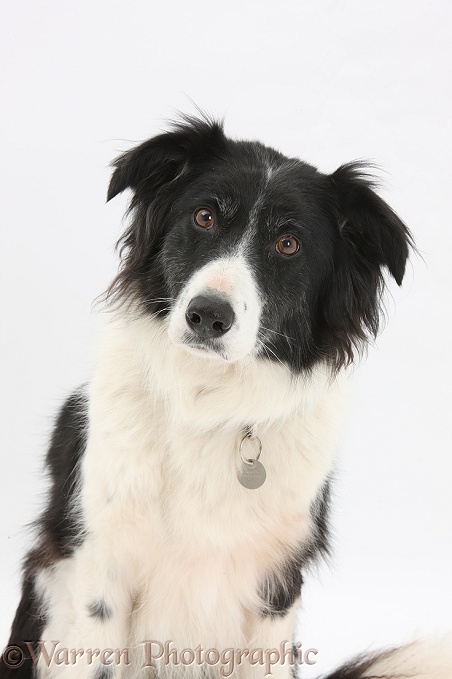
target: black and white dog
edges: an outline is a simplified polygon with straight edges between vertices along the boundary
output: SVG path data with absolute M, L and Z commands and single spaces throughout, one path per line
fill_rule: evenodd
M 264 677 L 269 669 L 277 677 L 290 677 L 295 668 L 290 655 L 304 567 L 328 549 L 328 497 L 341 413 L 341 386 L 347 364 L 378 329 L 384 267 L 400 285 L 412 239 L 405 225 L 375 191 L 361 164 L 346 164 L 330 175 L 256 142 L 234 141 L 226 137 L 220 124 L 208 120 L 185 119 L 173 128 L 118 157 L 108 193 L 109 200 L 126 189 L 132 189 L 131 221 L 121 241 L 122 268 L 105 296 L 109 306 L 92 383 L 69 397 L 58 417 L 47 460 L 53 482 L 47 508 L 39 521 L 39 539 L 25 561 L 22 599 L 13 624 L 10 644 L 24 661 L 14 670 L 6 653 L 0 669 L 1 678 L 28 679 L 37 671 L 39 678 L 114 679 L 129 677 Z M 415 645 L 354 661 L 330 675 L 329 679 L 417 677 L 443 679 L 452 677 L 451 648 Z M 288 653 L 273 662 L 283 644 Z

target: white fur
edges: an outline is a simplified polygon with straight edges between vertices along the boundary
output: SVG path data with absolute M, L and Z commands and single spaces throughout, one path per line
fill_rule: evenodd
M 234 364 L 192 355 L 169 340 L 165 321 L 131 315 L 119 316 L 107 324 L 94 377 L 89 390 L 89 437 L 82 467 L 81 507 L 86 531 L 85 541 L 72 555 L 41 574 L 38 585 L 50 617 L 42 639 L 59 641 L 62 648 L 138 648 L 144 640 L 173 641 L 176 648 L 241 648 L 278 646 L 284 640 L 291 641 L 294 627 L 293 614 L 274 619 L 261 617 L 258 589 L 264 578 L 302 544 L 307 546 L 312 537 L 310 506 L 333 464 L 340 412 L 340 385 L 324 368 L 318 368 L 311 377 L 294 379 L 283 365 L 248 357 Z M 239 442 L 247 425 L 261 438 L 267 480 L 259 490 L 244 489 L 236 478 Z M 92 676 L 83 661 L 71 667 L 53 665 L 49 675 L 41 659 L 42 676 Z M 87 616 L 87 605 L 102 597 L 114 613 L 104 623 Z M 245 664 L 240 673 L 264 675 L 263 668 Z M 138 667 L 144 658 L 139 650 L 133 659 Z M 290 668 L 286 665 L 278 670 L 288 677 Z
M 40 678 L 93 679 L 100 659 L 89 662 L 88 650 L 128 650 L 129 655 L 113 665 L 115 678 L 131 679 L 153 676 L 155 670 L 140 671 L 147 659 L 143 642 L 172 642 L 171 649 L 218 649 L 271 649 L 293 640 L 296 603 L 285 617 L 262 617 L 258 590 L 263 580 L 301 545 L 308 547 L 313 535 L 310 507 L 333 464 L 340 419 L 343 386 L 321 366 L 309 377 L 294 379 L 283 365 L 248 357 L 233 364 L 193 355 L 168 339 L 167 322 L 124 312 L 106 323 L 94 377 L 89 388 L 89 437 L 82 467 L 81 512 L 86 531 L 85 540 L 72 556 L 40 572 L 36 586 L 49 620 L 42 636 L 48 650 L 85 649 L 75 664 L 56 664 L 57 653 L 48 667 L 42 653 L 38 666 Z M 360 678 L 450 679 L 451 645 L 447 641 L 437 647 L 413 644 L 379 658 Z M 267 480 L 259 490 L 243 489 L 235 476 L 239 463 L 238 446 L 245 427 L 251 427 L 262 441 Z M 154 659 L 160 675 L 201 677 L 200 665 L 176 666 Z M 249 679 L 265 676 L 268 668 L 245 660 L 234 668 L 234 677 Z M 88 616 L 88 605 L 102 598 L 113 614 L 104 622 Z M 287 663 L 270 667 L 274 678 L 288 679 L 292 667 Z M 219 678 L 225 666 L 220 663 L 209 670 Z

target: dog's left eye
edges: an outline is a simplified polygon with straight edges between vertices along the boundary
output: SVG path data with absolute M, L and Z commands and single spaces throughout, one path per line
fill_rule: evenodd
M 300 242 L 292 235 L 285 235 L 279 239 L 276 244 L 276 249 L 279 254 L 286 256 L 292 256 L 296 254 L 300 249 Z
M 199 208 L 194 214 L 194 220 L 196 225 L 204 229 L 208 229 L 212 228 L 215 222 L 215 218 L 212 211 L 207 208 Z

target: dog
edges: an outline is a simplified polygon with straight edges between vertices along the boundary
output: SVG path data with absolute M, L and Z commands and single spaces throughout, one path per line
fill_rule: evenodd
M 46 460 L 52 481 L 47 507 L 39 520 L 37 542 L 25 560 L 22 596 L 0 670 L 2 679 L 43 679 L 109 679 L 167 677 L 291 677 L 306 657 L 299 659 L 294 631 L 304 572 L 311 562 L 329 552 L 328 511 L 346 370 L 378 330 L 386 271 L 400 286 L 413 240 L 405 224 L 378 195 L 363 163 L 345 164 L 328 176 L 300 159 L 290 158 L 258 142 L 234 141 L 226 136 L 222 124 L 208 118 L 187 118 L 115 159 L 107 200 L 131 190 L 130 221 L 120 241 L 121 268 L 104 297 L 107 310 L 92 382 L 70 395 L 58 416 Z M 329 675 L 328 679 L 451 678 L 451 648 L 416 644 L 355 659 Z M 275 663 L 268 653 L 285 650 Z M 235 663 L 225 672 L 225 657 Z

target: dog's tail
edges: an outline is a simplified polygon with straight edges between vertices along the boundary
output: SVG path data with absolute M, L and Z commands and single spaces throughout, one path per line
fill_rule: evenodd
M 424 641 L 414 642 L 408 645 L 374 654 L 365 656 L 361 656 L 319 679 L 452 679 L 452 635 L 438 642 L 430 643 Z

